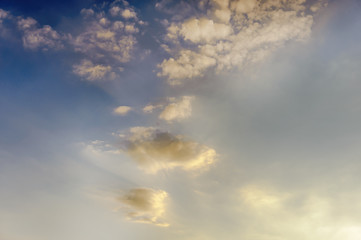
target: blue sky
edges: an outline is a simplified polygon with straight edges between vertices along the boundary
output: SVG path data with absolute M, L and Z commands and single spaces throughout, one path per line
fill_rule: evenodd
M 219 239 L 266 240 L 358 240 L 361 233 L 360 151 L 361 127 L 360 67 L 361 61 L 360 4 L 357 0 L 337 1 L 318 0 L 262 1 L 255 0 L 149 1 L 11 1 L 0 1 L 0 238 L 8 240 L 83 239 L 144 239 L 207 240 Z

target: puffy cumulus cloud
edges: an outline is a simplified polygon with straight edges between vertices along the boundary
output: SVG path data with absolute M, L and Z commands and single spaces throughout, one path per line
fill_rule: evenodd
M 192 108 L 191 103 L 194 98 L 193 96 L 184 96 L 177 100 L 175 98 L 171 98 L 169 99 L 171 103 L 165 107 L 163 111 L 160 113 L 159 118 L 165 120 L 169 122 L 176 120 L 182 120 L 190 117 L 192 112 Z
M 99 65 L 94 64 L 89 60 L 82 60 L 80 64 L 75 64 L 73 67 L 73 73 L 74 73 L 79 76 L 86 80 L 91 81 L 113 79 L 117 76 L 116 75 L 113 71 L 112 73 L 112 67 L 110 66 L 103 65 L 99 64 Z
M 55 49 L 59 49 L 64 48 L 64 45 L 63 45 L 61 36 L 54 30 L 50 27 L 50 26 L 46 25 L 44 27 L 36 29 L 29 30 L 25 30 L 24 33 L 22 40 L 23 40 L 23 44 L 25 48 L 33 49 L 37 49 L 41 48 L 43 50 Z
M 164 77 L 168 77 L 168 83 L 171 85 L 177 85 L 181 84 L 183 79 L 190 79 L 196 77 L 203 76 L 205 70 L 217 64 L 217 60 L 212 56 L 208 56 L 204 54 L 189 50 L 181 50 L 178 54 L 176 58 L 172 58 L 164 60 L 161 64 L 157 66 L 161 68 L 161 72 L 158 73 L 158 76 Z
M 23 33 L 22 39 L 24 47 L 30 49 L 36 50 L 37 49 L 47 50 L 52 49 L 58 50 L 64 48 L 64 41 L 68 39 L 64 34 L 60 34 L 56 31 L 52 29 L 50 25 L 45 25 L 41 28 L 36 27 L 38 24 L 36 20 L 30 17 L 25 19 L 20 17 L 17 22 L 18 27 Z
M 174 38 L 177 36 L 170 36 L 173 35 L 180 35 L 186 40 L 188 40 L 194 43 L 205 42 L 210 42 L 218 39 L 222 39 L 230 35 L 233 29 L 228 25 L 220 23 L 215 23 L 212 19 L 202 18 L 199 19 L 195 18 L 191 18 L 179 26 L 173 25 L 169 27 L 169 33 L 168 37 Z
M 113 110 L 113 113 L 117 115 L 124 116 L 128 114 L 132 109 L 131 107 L 127 106 L 119 106 Z
M 72 43 L 76 51 L 80 52 L 93 59 L 105 59 L 109 62 L 114 62 L 114 60 L 119 63 L 124 63 L 130 61 L 131 57 L 131 53 L 137 41 L 135 35 L 139 30 L 137 26 L 143 22 L 139 21 L 133 9 L 128 6 L 113 5 L 118 3 L 114 1 L 111 6 L 103 7 L 100 11 L 92 9 L 84 9 L 80 11 L 85 18 L 84 25 L 84 31 L 74 37 Z M 125 5 L 129 5 L 125 1 Z
M 199 170 L 206 169 L 211 164 L 215 162 L 217 155 L 215 150 L 209 147 L 193 141 L 186 139 L 182 136 L 175 136 L 167 132 L 162 131 L 149 127 L 135 127 L 130 129 L 130 135 L 126 138 L 125 150 L 128 155 L 145 171 L 149 173 L 155 173 L 162 169 L 171 169 L 179 167 L 185 170 Z
M 136 222 L 152 224 L 163 227 L 168 227 L 169 223 L 165 222 L 162 218 L 166 209 L 166 200 L 168 196 L 167 192 L 160 190 L 156 190 L 148 188 L 136 188 L 128 191 L 124 193 L 122 197 L 119 198 L 120 202 L 124 205 L 126 212 L 127 219 L 131 221 Z
M 57 50 L 64 48 L 64 43 L 68 40 L 68 36 L 64 34 L 56 32 L 51 26 L 47 25 L 40 27 L 38 23 L 35 19 L 28 17 L 29 18 L 24 18 L 20 16 L 13 16 L 10 12 L 0 9 L 0 26 L 2 33 L 1 35 L 4 35 L 4 31 L 13 32 L 19 29 L 24 48 L 35 50 L 39 49 L 44 50 L 48 50 L 52 49 Z M 6 28 L 4 25 L 4 20 L 7 20 L 8 24 Z
M 121 16 L 126 19 L 134 18 L 135 19 L 137 18 L 136 11 L 135 13 L 134 9 L 128 7 L 128 8 L 123 9 L 117 6 L 111 7 L 109 11 L 112 16 Z
M 226 70 L 235 67 L 242 68 L 249 64 L 259 62 L 275 50 L 283 46 L 290 40 L 303 41 L 309 39 L 313 22 L 313 17 L 311 13 L 316 11 L 326 4 L 324 0 L 320 0 L 311 6 L 304 0 L 292 0 L 288 1 L 274 0 L 234 0 L 228 1 L 212 0 L 203 5 L 209 7 L 201 17 L 193 17 L 180 21 L 174 21 L 169 23 L 164 45 L 165 49 L 181 49 L 170 52 L 171 56 L 158 65 L 160 69 L 159 76 L 166 77 L 171 85 L 179 84 L 185 79 L 200 77 L 211 67 L 215 67 L 216 71 Z

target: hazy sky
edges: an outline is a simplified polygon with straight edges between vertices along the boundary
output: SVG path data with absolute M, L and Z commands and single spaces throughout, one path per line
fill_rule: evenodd
M 359 240 L 361 236 L 361 30 L 361 3 L 357 0 L 208 0 L 111 1 L 77 0 L 37 1 L 1 0 L 0 5 L 0 240 L 117 240 L 121 239 L 182 240 Z

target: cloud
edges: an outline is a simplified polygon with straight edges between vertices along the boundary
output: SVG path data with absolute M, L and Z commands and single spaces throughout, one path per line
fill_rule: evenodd
M 137 17 L 135 12 L 134 11 L 134 10 L 127 8 L 129 9 L 124 9 L 121 14 L 123 18 L 129 19 L 131 18 L 135 18 Z
M 162 169 L 167 169 L 180 168 L 187 171 L 194 170 L 200 170 L 205 169 L 216 161 L 217 154 L 215 150 L 209 147 L 196 142 L 189 140 L 182 136 L 175 136 L 167 132 L 162 131 L 149 127 L 134 127 L 130 129 L 130 134 L 127 138 L 125 146 L 125 152 L 145 171 L 149 173 L 155 173 Z
M 223 1 L 213 0 L 209 6 L 212 6 L 200 17 L 193 17 L 180 21 L 172 21 L 168 27 L 164 45 L 166 49 L 178 49 L 171 52 L 171 57 L 162 61 L 158 66 L 160 70 L 158 76 L 167 78 L 169 84 L 174 85 L 179 84 L 186 79 L 202 77 L 209 68 L 214 67 L 217 72 L 235 67 L 240 68 L 259 62 L 277 49 L 283 46 L 289 41 L 304 41 L 310 38 L 313 17 L 309 13 L 318 9 L 314 7 L 309 11 L 304 0 L 276 1 L 243 0 L 233 1 Z
M 158 76 L 163 77 L 167 77 L 169 85 L 178 85 L 182 83 L 182 80 L 197 77 L 203 76 L 205 70 L 217 64 L 217 60 L 214 58 L 194 51 L 188 50 L 181 50 L 179 53 L 177 58 L 170 58 L 165 60 L 157 66 L 162 69 L 158 74 Z
M 10 17 L 10 13 L 9 12 L 2 9 L 0 9 L 0 20 L 9 18 Z
M 134 9 L 128 7 L 123 9 L 117 6 L 111 7 L 109 11 L 112 16 L 120 16 L 126 19 L 130 19 L 132 18 L 137 19 L 137 16 L 135 11 L 134 10 Z
M 132 109 L 131 107 L 127 106 L 119 106 L 113 110 L 114 114 L 120 115 L 123 116 L 127 115 Z
M 163 216 L 166 209 L 165 200 L 169 197 L 166 191 L 160 190 L 156 190 L 148 188 L 134 188 L 123 194 L 123 196 L 119 198 L 120 201 L 125 207 L 127 219 L 134 222 L 153 224 L 157 226 L 168 227 L 170 223 L 167 223 L 161 220 Z
M 97 65 L 93 64 L 90 60 L 82 60 L 80 64 L 75 64 L 73 67 L 73 73 L 74 73 L 86 80 L 91 81 L 102 80 L 109 79 L 113 79 L 117 76 L 116 75 L 113 71 L 112 73 L 112 68 L 111 66 L 101 65 Z
M 179 26 L 173 25 L 169 27 L 169 33 L 168 37 L 175 38 L 179 35 L 185 40 L 190 41 L 194 43 L 205 42 L 210 42 L 214 40 L 221 39 L 225 38 L 231 34 L 232 28 L 228 25 L 220 23 L 216 23 L 211 19 L 203 18 L 198 19 L 194 18 L 189 19 L 183 23 Z
M 137 25 L 142 24 L 137 18 L 134 10 L 129 7 L 123 6 L 113 6 L 106 11 L 106 7 L 104 5 L 101 10 L 87 9 L 82 9 L 81 12 L 84 17 L 84 30 L 73 39 L 72 43 L 76 51 L 83 53 L 92 59 L 105 59 L 109 62 L 114 62 L 114 60 L 119 63 L 124 63 L 130 61 L 131 57 L 131 53 L 137 41 L 136 42 L 135 34 L 139 32 Z
M 192 112 L 191 102 L 195 98 L 191 96 L 184 96 L 180 98 L 182 99 L 177 100 L 173 98 L 170 98 L 171 103 L 165 107 L 163 111 L 160 113 L 159 118 L 166 121 L 171 122 L 176 120 L 179 121 L 190 117 Z
M 137 43 L 136 34 L 140 31 L 139 26 L 144 24 L 144 22 L 138 19 L 134 9 L 125 1 L 115 1 L 111 3 L 87 9 L 82 9 L 81 13 L 83 17 L 83 26 L 82 31 L 72 38 L 70 42 L 76 52 L 80 53 L 87 59 L 92 62 L 99 62 L 106 63 L 107 67 L 111 67 L 112 74 L 115 76 L 117 72 L 123 71 L 123 64 L 129 62 L 132 58 L 133 51 Z M 105 75 L 105 72 L 109 72 L 111 69 L 102 67 L 101 75 Z M 99 77 L 89 77 L 89 79 L 95 79 Z
M 45 25 L 40 28 L 38 22 L 34 19 L 30 17 L 26 18 L 19 16 L 13 16 L 10 12 L 0 9 L 0 27 L 2 38 L 6 35 L 12 34 L 19 30 L 18 34 L 20 33 L 23 45 L 23 47 L 28 49 L 35 50 L 40 49 L 46 51 L 51 49 L 55 50 L 64 49 L 64 44 L 68 38 L 66 35 L 56 32 L 50 25 Z M 4 20 L 8 20 L 6 24 L 4 24 Z
M 151 113 L 156 109 L 163 108 L 164 106 L 163 104 L 159 104 L 155 105 L 151 104 L 147 104 L 143 109 L 143 112 L 146 113 Z
M 190 117 L 192 112 L 192 108 L 191 104 L 195 97 L 193 96 L 183 96 L 178 98 L 172 97 L 170 97 L 155 104 L 151 103 L 147 104 L 143 109 L 144 114 L 145 113 L 151 113 L 155 110 L 160 109 L 158 110 L 162 110 L 159 114 L 159 118 L 168 122 L 176 121 L 180 121 L 186 119 Z
M 39 49 L 46 50 L 53 49 L 58 50 L 64 48 L 64 44 L 63 44 L 66 39 L 65 35 L 61 34 L 54 30 L 49 25 L 45 25 L 41 28 L 36 27 L 38 24 L 36 20 L 30 17 L 25 19 L 20 17 L 17 22 L 18 27 L 23 33 L 22 39 L 24 48 L 35 50 Z
M 344 192 L 332 193 L 329 188 L 327 191 L 328 195 L 314 189 L 300 190 L 297 191 L 289 190 L 284 191 L 267 186 L 259 185 L 255 184 L 242 187 L 240 190 L 240 201 L 236 203 L 243 215 L 247 218 L 250 225 L 257 224 L 252 230 L 244 229 L 242 236 L 246 239 L 322 239 L 345 239 L 356 240 L 361 232 L 361 228 L 356 223 L 359 219 L 358 213 L 353 215 L 354 207 L 341 207 L 345 211 L 349 211 L 347 215 L 340 215 L 339 210 L 340 206 L 345 206 L 348 201 L 352 200 L 356 202 L 360 197 L 358 193 L 349 193 L 345 194 Z
M 0 35 L 1 37 L 5 37 L 7 32 L 7 30 L 5 26 L 4 25 L 4 21 L 5 21 L 11 18 L 13 16 L 10 14 L 11 13 L 2 9 L 0 9 Z

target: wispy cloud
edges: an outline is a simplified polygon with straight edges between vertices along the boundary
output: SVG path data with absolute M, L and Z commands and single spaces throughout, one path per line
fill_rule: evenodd
M 75 64 L 73 67 L 73 73 L 74 73 L 79 76 L 86 80 L 91 81 L 102 80 L 109 79 L 113 79 L 117 76 L 116 75 L 113 71 L 112 73 L 112 68 L 113 67 L 100 64 L 94 64 L 89 60 L 83 59 L 80 64 Z

